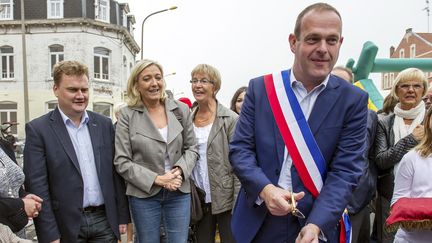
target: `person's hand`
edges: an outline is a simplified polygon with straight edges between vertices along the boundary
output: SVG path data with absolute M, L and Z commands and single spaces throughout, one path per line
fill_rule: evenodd
M 33 194 L 27 194 L 24 198 L 28 199 L 32 199 L 38 203 L 37 205 L 38 207 L 38 211 L 41 211 L 42 207 L 43 199 L 38 196 L 37 196 Z
M 58 240 L 51 241 L 50 243 L 60 243 L 60 239 L 56 239 Z
M 183 172 L 181 168 L 182 167 L 177 166 L 175 167 L 171 170 L 172 173 L 177 176 L 177 178 L 182 179 L 182 176 Z
M 127 231 L 127 224 L 120 224 L 119 226 L 119 230 L 120 234 L 125 234 Z
M 317 225 L 309 223 L 302 228 L 296 240 L 296 243 L 317 243 L 319 242 L 319 238 L 318 238 L 320 231 L 319 227 Z
M 40 203 L 30 198 L 22 198 L 22 199 L 24 203 L 24 209 L 26 213 L 26 214 L 29 218 L 33 218 L 38 216 L 40 211 L 39 208 L 41 208 Z
M 177 167 L 172 169 L 172 170 L 167 172 L 163 175 L 157 176 L 155 180 L 155 184 L 162 187 L 166 188 L 171 191 L 175 191 L 176 190 L 180 187 L 183 181 L 181 168 Z
M 261 191 L 260 196 L 265 202 L 266 206 L 272 215 L 278 216 L 282 216 L 286 215 L 292 211 L 292 206 L 290 202 L 291 200 L 291 193 L 288 191 L 270 184 L 269 184 L 264 187 L 265 188 Z M 305 196 L 304 191 L 299 193 L 294 193 L 294 197 L 296 201 L 300 200 Z
M 417 125 L 414 129 L 412 133 L 413 136 L 418 142 L 422 140 L 424 136 L 424 126 L 422 125 Z
M 175 191 L 179 188 L 181 187 L 183 181 L 181 180 L 183 179 L 176 178 L 174 179 L 169 183 L 165 185 L 165 188 L 170 191 Z

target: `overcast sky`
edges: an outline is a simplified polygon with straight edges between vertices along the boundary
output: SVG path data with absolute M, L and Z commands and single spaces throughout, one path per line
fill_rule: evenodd
M 167 87 L 174 91 L 176 99 L 183 96 L 193 99 L 189 83 L 191 70 L 199 63 L 206 63 L 216 67 L 222 74 L 222 87 L 216 98 L 227 107 L 231 98 L 237 88 L 247 84 L 251 78 L 291 67 L 293 60 L 293 55 L 289 49 L 288 36 L 293 30 L 296 17 L 301 10 L 316 1 L 299 0 L 295 1 L 285 0 L 156 0 L 119 0 L 129 3 L 131 14 L 135 15 L 136 21 L 134 34 L 136 42 L 141 46 L 141 23 L 146 16 L 153 12 L 175 6 L 179 9 L 151 16 L 144 24 L 144 45 L 143 50 L 144 58 L 154 59 L 162 64 L 165 74 L 176 72 L 176 74 L 166 77 Z M 426 11 L 422 10 L 426 7 L 426 0 L 395 0 L 391 1 L 369 0 L 353 1 L 341 0 L 325 1 L 336 7 L 342 16 L 344 40 L 337 65 L 344 65 L 350 57 L 357 61 L 363 45 L 367 41 L 372 41 L 379 47 L 377 58 L 388 58 L 390 46 L 398 46 L 407 28 L 413 28 L 413 32 L 428 32 L 428 21 Z M 375 80 L 379 79 L 380 75 L 371 75 Z

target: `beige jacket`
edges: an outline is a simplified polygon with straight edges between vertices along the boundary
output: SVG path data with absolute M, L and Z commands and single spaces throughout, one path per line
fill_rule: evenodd
M 156 176 L 165 174 L 165 168 L 164 161 L 167 152 L 172 166 L 178 166 L 182 168 L 184 181 L 179 190 L 185 193 L 190 193 L 190 187 L 189 178 L 198 157 L 197 145 L 192 123 L 189 117 L 190 115 L 189 109 L 185 104 L 170 99 L 166 99 L 165 104 L 165 109 L 168 121 L 168 138 L 166 143 L 150 118 L 146 107 L 126 107 L 121 109 L 119 119 L 116 126 L 115 149 L 115 156 L 114 163 L 119 174 L 123 177 L 126 182 L 126 194 L 132 196 L 143 198 L 154 196 L 160 191 L 162 187 L 154 185 Z M 181 117 L 176 118 L 176 114 L 180 114 Z M 173 110 L 180 109 L 180 112 Z
M 212 208 L 212 214 L 218 214 L 233 209 L 236 198 L 240 188 L 240 182 L 234 174 L 229 159 L 229 143 L 234 133 L 238 117 L 238 115 L 229 109 L 218 103 L 217 108 L 216 117 L 209 134 L 207 145 L 207 158 L 208 172 L 211 192 Z M 193 112 L 191 119 L 194 118 L 198 108 L 196 108 Z

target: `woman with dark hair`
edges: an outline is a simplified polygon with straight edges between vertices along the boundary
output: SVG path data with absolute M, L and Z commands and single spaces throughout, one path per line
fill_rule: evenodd
M 189 119 L 190 109 L 183 103 L 166 97 L 162 66 L 157 62 L 150 60 L 142 60 L 134 67 L 128 80 L 127 90 L 128 96 L 128 106 L 121 109 L 116 128 L 114 163 L 118 172 L 126 182 L 126 193 L 129 197 L 130 208 L 136 231 L 136 235 L 140 243 L 154 243 L 160 241 L 160 228 L 161 218 L 166 234 L 167 243 L 186 243 L 188 236 L 188 229 L 190 218 L 190 205 L 191 199 L 189 178 L 198 157 L 192 123 Z
M 246 93 L 247 88 L 246 86 L 242 86 L 235 92 L 231 100 L 230 107 L 230 109 L 238 114 L 240 113 L 241 107 L 243 103 Z

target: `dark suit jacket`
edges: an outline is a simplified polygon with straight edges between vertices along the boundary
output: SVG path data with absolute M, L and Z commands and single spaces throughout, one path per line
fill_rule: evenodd
M 25 183 L 26 190 L 39 196 L 44 200 L 42 210 L 39 215 L 34 221 L 39 242 L 44 243 L 60 238 L 62 242 L 76 242 L 79 232 L 83 203 L 83 182 L 77 157 L 72 143 L 59 111 L 58 108 L 26 124 L 26 145 L 24 151 L 24 170 L 26 178 Z M 129 223 L 129 212 L 125 192 L 124 183 L 115 171 L 113 164 L 114 152 L 114 130 L 111 120 L 101 115 L 88 111 L 89 118 L 88 127 L 92 143 L 96 167 L 106 209 L 107 218 L 112 229 L 119 239 L 119 224 Z
M 367 93 L 337 77 L 332 75 L 325 89 L 318 96 L 308 121 L 309 125 L 317 143 L 327 163 L 327 170 L 325 183 L 318 198 L 314 199 L 301 182 L 294 165 L 291 169 L 293 192 L 305 191 L 306 196 L 298 202 L 298 207 L 306 216 L 306 220 L 299 220 L 300 226 L 310 223 L 317 224 L 330 242 L 337 242 L 337 225 L 342 213 L 348 202 L 361 174 L 364 167 L 363 154 L 365 147 L 367 108 Z M 284 157 L 284 144 L 271 110 L 265 90 L 263 76 L 250 81 L 234 137 L 230 145 L 230 159 L 235 173 L 241 181 L 242 187 L 232 216 L 232 230 L 237 242 L 250 242 L 256 235 L 268 212 L 264 203 L 259 206 L 255 204 L 259 194 L 266 185 L 271 183 L 277 185 Z M 298 227 L 288 227 L 287 231 Z M 287 241 L 294 242 L 295 238 Z

